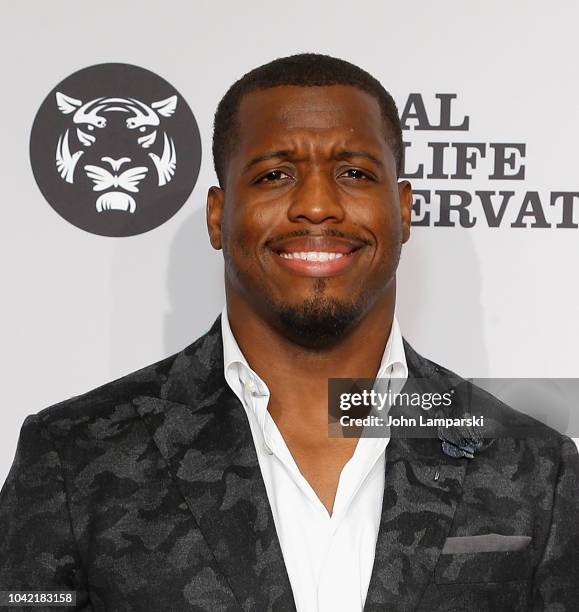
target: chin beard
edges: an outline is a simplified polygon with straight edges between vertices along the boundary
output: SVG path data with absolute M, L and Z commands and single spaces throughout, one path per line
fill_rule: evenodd
M 348 302 L 322 297 L 312 297 L 296 305 L 272 305 L 277 320 L 285 336 L 291 338 L 293 342 L 306 348 L 319 349 L 331 347 L 344 338 L 359 320 L 363 312 L 362 300 L 355 302 Z

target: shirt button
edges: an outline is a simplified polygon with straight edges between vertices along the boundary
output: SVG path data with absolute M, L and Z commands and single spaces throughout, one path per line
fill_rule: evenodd
M 253 392 L 254 391 L 256 387 L 254 381 L 250 379 L 247 383 L 247 387 L 249 390 Z

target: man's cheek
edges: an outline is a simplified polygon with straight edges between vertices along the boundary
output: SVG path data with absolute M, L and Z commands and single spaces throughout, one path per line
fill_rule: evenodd
M 236 232 L 227 242 L 227 254 L 231 259 L 235 260 L 238 266 L 243 267 L 247 267 L 250 262 L 251 254 L 250 246 L 245 236 L 241 233 Z

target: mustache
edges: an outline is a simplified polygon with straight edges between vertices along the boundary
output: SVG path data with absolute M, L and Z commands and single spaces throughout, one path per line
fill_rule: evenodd
M 346 232 L 332 228 L 321 228 L 317 231 L 313 231 L 305 228 L 304 229 L 296 230 L 275 235 L 267 240 L 264 246 L 267 247 L 273 243 L 287 239 L 297 237 L 318 236 L 342 238 L 346 240 L 352 240 L 361 242 L 367 245 L 372 245 L 373 243 L 366 238 L 354 233 Z

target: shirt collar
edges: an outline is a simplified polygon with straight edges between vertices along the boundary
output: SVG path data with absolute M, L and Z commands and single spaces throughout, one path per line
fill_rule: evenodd
M 222 309 L 221 317 L 222 337 L 223 341 L 224 373 L 227 382 L 234 392 L 239 396 L 242 392 L 242 388 L 248 385 L 251 391 L 264 395 L 269 395 L 269 391 L 266 384 L 261 379 L 258 374 L 251 369 L 236 340 L 230 327 L 227 312 L 227 306 Z
M 405 379 L 408 377 L 408 370 L 400 327 L 396 317 L 394 316 L 389 337 L 384 351 L 379 369 L 377 374 L 377 378 L 388 378 L 386 377 Z
M 263 380 L 252 370 L 244 356 L 231 330 L 227 314 L 226 305 L 221 312 L 221 321 L 223 344 L 224 366 L 224 373 L 226 381 L 242 402 L 243 388 L 248 385 L 251 391 L 257 395 L 269 395 L 269 390 Z M 396 316 L 394 316 L 390 334 L 383 354 L 378 372 L 377 378 L 386 378 L 405 379 L 409 376 L 401 332 Z

